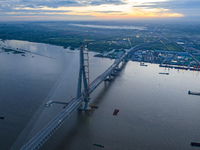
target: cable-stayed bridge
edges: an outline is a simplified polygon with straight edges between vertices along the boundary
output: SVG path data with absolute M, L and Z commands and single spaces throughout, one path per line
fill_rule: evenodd
M 157 41 L 161 39 L 159 39 L 154 41 L 146 43 L 140 44 L 131 48 L 124 53 L 117 59 L 114 62 L 108 69 L 99 76 L 91 83 L 87 86 L 88 85 L 84 85 L 88 88 L 86 88 L 81 92 L 77 93 L 77 98 L 71 100 L 61 112 L 45 126 L 31 139 L 20 149 L 23 150 L 31 150 L 38 149 L 49 139 L 64 122 L 75 110 L 82 107 L 83 103 L 85 103 L 89 105 L 89 101 L 87 93 L 88 90 L 90 94 L 91 93 L 108 77 L 110 78 L 113 73 L 117 70 L 118 70 L 120 63 L 125 62 L 128 60 L 128 56 L 134 51 L 143 46 Z M 85 69 L 83 63 L 80 63 L 80 69 L 79 77 L 80 85 L 78 86 L 81 86 L 81 80 L 83 74 L 83 79 L 84 81 Z M 85 58 L 81 57 L 80 57 L 80 62 Z M 88 106 L 83 107 L 86 111 Z M 80 50 L 80 56 L 83 55 Z

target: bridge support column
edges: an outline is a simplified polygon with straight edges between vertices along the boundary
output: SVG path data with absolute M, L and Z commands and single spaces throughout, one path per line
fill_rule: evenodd
M 115 69 L 115 70 L 119 70 L 119 64 Z
M 110 72 L 109 77 L 110 82 L 112 79 L 111 74 L 113 73 L 111 73 Z
M 90 104 L 89 100 L 87 103 L 86 101 L 82 103 L 82 107 L 81 107 L 78 109 L 85 110 L 86 111 L 91 110 Z
M 84 64 L 84 55 L 83 44 L 81 44 L 80 53 L 80 63 L 79 76 L 78 85 L 77 94 L 77 98 L 81 97 L 82 95 L 82 97 L 84 100 L 84 101 L 80 107 L 79 109 L 82 110 L 90 110 L 90 95 L 89 86 L 87 80 L 89 77 L 87 79 L 86 74 L 85 68 L 86 66 Z M 82 81 L 83 79 L 84 93 L 81 93 Z M 87 67 L 89 67 L 88 65 Z M 88 70 L 89 72 L 89 69 Z

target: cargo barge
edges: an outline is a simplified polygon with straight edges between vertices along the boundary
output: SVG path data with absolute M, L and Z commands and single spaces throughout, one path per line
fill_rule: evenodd
M 200 95 L 200 92 L 196 92 L 188 91 L 188 94 L 195 95 Z
M 92 144 L 95 146 L 99 147 L 104 148 L 104 145 L 98 144 Z
M 191 142 L 191 146 L 196 146 L 200 147 L 200 143 L 195 142 Z

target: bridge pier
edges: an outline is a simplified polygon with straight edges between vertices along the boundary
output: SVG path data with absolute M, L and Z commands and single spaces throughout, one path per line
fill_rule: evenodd
M 84 102 L 85 104 L 84 109 L 85 111 L 90 110 L 91 110 L 90 104 L 89 100 L 88 102 Z
M 84 103 L 83 101 L 81 105 L 78 109 L 78 110 L 82 110 L 86 111 L 91 110 L 90 104 L 89 100 L 88 102 L 84 101 Z
M 112 81 L 113 80 L 113 76 L 117 76 L 119 71 L 120 71 L 120 70 L 119 66 L 117 66 L 108 74 L 107 78 L 104 79 L 104 81 Z
M 112 73 L 110 73 L 109 76 L 109 80 L 112 80 Z
M 107 81 L 111 81 L 112 79 L 112 72 L 104 79 L 105 83 Z

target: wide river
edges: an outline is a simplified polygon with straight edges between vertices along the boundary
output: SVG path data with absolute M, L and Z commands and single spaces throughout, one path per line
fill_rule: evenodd
M 186 150 L 195 148 L 190 146 L 190 142 L 200 142 L 200 96 L 188 95 L 188 90 L 200 92 L 200 77 L 198 72 L 160 68 L 158 64 L 147 64 L 147 67 L 141 65 L 137 62 L 129 61 L 120 73 L 112 82 L 104 82 L 91 94 L 91 104 L 99 107 L 87 112 L 76 111 L 65 122 L 62 126 L 45 144 L 41 149 L 44 150 L 97 150 L 102 148 L 92 145 L 97 144 L 104 145 L 104 150 Z M 0 120 L 0 127 L 1 131 L 0 138 L 0 150 L 6 150 L 10 149 L 17 150 L 39 130 L 63 109 L 63 105 L 58 104 L 54 104 L 50 107 L 45 107 L 45 103 L 49 100 L 67 102 L 76 97 L 76 93 L 78 81 L 79 61 L 79 50 L 72 51 L 61 47 L 45 44 L 13 40 L 6 41 L 0 41 L 0 46 L 26 50 L 26 54 L 19 54 L 3 51 L 0 47 L 0 116 L 4 116 L 5 120 Z M 90 52 L 90 81 L 92 82 L 95 78 L 106 70 L 114 61 L 109 59 L 93 57 L 96 53 Z M 119 112 L 117 116 L 113 116 L 113 111 L 119 108 Z M 169 73 L 169 75 L 159 74 L 159 72 Z

